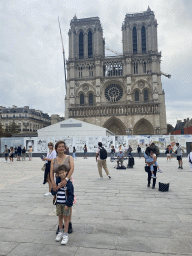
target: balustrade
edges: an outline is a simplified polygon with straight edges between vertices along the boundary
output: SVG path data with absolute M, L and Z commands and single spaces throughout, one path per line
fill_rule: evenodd
M 109 107 L 103 106 L 99 106 L 91 107 L 93 106 L 87 107 L 79 107 L 69 108 L 69 116 L 70 118 L 92 116 L 103 116 L 122 115 L 134 115 L 139 114 L 143 115 L 148 114 L 159 114 L 160 112 L 159 108 L 159 104 L 154 103 L 150 103 L 151 104 L 126 105 L 108 106 Z

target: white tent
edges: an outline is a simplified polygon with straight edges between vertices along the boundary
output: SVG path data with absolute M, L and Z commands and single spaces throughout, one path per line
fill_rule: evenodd
M 66 135 L 70 137 L 77 136 L 79 137 L 84 136 L 82 137 L 89 136 L 113 136 L 114 134 L 105 128 L 75 119 L 71 118 L 55 124 L 54 124 L 38 130 L 38 137 L 53 137 L 66 136 Z

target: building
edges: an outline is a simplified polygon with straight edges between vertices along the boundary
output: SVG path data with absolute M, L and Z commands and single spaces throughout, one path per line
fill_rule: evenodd
M 103 31 L 99 17 L 78 19 L 76 16 L 70 21 L 69 38 L 69 58 L 67 62 L 67 92 L 65 102 L 65 119 L 74 118 L 104 127 L 117 135 L 136 134 L 166 134 L 167 130 L 166 121 L 165 96 L 164 92 L 162 88 L 160 63 L 161 59 L 161 54 L 158 50 L 157 43 L 157 21 L 153 12 L 148 6 L 148 10 L 142 13 L 126 14 L 122 27 L 123 49 L 123 54 L 117 56 L 105 57 L 105 41 L 103 37 Z
M 19 108 L 16 106 L 12 106 L 12 108 L 10 108 L 0 107 L 0 121 L 4 128 L 4 129 L 9 126 L 13 122 L 20 126 L 20 127 L 19 131 L 21 136 L 26 136 L 30 134 L 33 136 L 36 134 L 38 129 L 51 125 L 51 118 L 47 113 L 43 113 L 43 112 L 39 110 L 31 109 L 27 106 Z
M 175 127 L 172 133 L 170 133 L 174 135 L 185 134 L 192 134 L 192 118 L 191 121 L 188 117 L 187 119 L 182 120 L 184 121 L 180 120 L 177 120 L 176 126 Z
M 38 130 L 38 137 L 43 138 L 54 138 L 61 139 L 65 137 L 71 138 L 76 137 L 83 137 L 90 136 L 88 137 L 105 136 L 113 136 L 114 134 L 105 128 L 98 126 L 85 122 L 78 120 L 70 118 L 59 123 L 54 124 L 44 128 Z

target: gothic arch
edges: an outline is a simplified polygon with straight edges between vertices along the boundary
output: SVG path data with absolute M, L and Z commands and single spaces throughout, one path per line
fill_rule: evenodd
M 153 135 L 154 133 L 154 129 L 152 125 L 147 119 L 143 118 L 139 120 L 135 125 L 133 129 L 133 134 L 136 135 Z
M 104 123 L 103 127 L 109 130 L 116 135 L 126 135 L 126 127 L 123 122 L 119 119 L 113 116 L 113 117 L 110 118 Z
M 95 95 L 96 94 L 96 90 L 95 89 L 91 84 L 87 83 L 84 83 L 80 86 L 79 87 L 76 93 L 77 97 L 81 91 L 82 92 L 86 95 L 91 92 Z M 86 85 L 87 87 L 89 89 L 86 89 Z

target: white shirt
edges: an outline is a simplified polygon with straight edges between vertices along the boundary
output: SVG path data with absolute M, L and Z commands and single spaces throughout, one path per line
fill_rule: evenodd
M 47 154 L 46 158 L 51 159 L 57 158 L 56 157 L 56 152 L 54 149 L 53 151 L 49 151 Z M 47 159 L 45 162 L 46 163 L 48 163 Z

